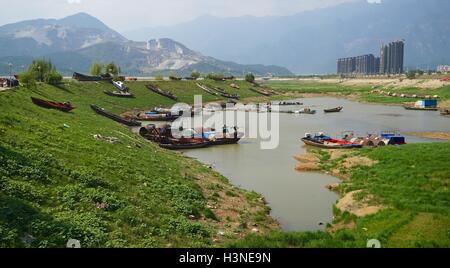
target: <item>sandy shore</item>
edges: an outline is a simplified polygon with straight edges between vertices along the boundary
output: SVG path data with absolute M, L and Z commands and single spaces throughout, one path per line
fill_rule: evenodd
M 446 140 L 450 140 L 450 132 L 404 132 L 405 135 L 415 136 L 417 137 L 433 139 Z
M 299 79 L 299 81 L 305 81 L 335 84 L 340 84 L 346 86 L 367 86 L 382 87 L 396 89 L 407 88 L 414 87 L 422 89 L 434 89 L 450 85 L 450 82 L 445 82 L 438 79 L 424 79 L 426 78 L 410 79 L 403 78 L 397 77 L 399 78 L 365 78 L 343 79 L 337 79 L 339 78 L 331 79 Z

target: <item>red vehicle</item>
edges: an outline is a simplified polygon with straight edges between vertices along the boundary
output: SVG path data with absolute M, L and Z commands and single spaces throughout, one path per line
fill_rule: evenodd
M 70 104 L 67 102 L 63 103 L 50 101 L 40 99 L 32 97 L 31 98 L 33 103 L 39 106 L 46 108 L 57 109 L 64 112 L 69 112 L 74 109 L 76 108 Z

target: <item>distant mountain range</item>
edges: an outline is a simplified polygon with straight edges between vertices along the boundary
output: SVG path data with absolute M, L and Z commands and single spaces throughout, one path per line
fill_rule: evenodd
M 270 73 L 277 75 L 288 75 L 292 74 L 288 69 L 271 65 L 267 66 L 261 65 L 243 65 L 232 62 L 223 61 L 203 55 L 188 48 L 182 44 L 167 38 L 157 39 L 141 42 L 130 41 L 95 18 L 84 12 L 58 20 L 52 19 L 42 19 L 26 21 L 5 25 L 0 28 L 0 73 L 7 74 L 9 61 L 14 64 L 14 72 L 18 72 L 37 57 L 43 57 L 51 59 L 58 69 L 67 75 L 74 71 L 87 72 L 93 62 L 108 62 L 113 61 L 119 64 L 123 73 L 131 75 L 143 75 L 166 74 L 173 72 L 180 76 L 189 75 L 194 69 L 204 73 L 211 72 L 219 72 L 229 75 L 240 75 L 250 72 L 259 75 L 266 75 Z
M 296 73 L 336 73 L 336 58 L 372 53 L 378 55 L 382 43 L 405 38 L 405 65 L 410 68 L 433 68 L 439 64 L 450 64 L 450 0 L 382 0 L 381 4 L 372 4 L 364 0 L 355 1 L 327 8 L 303 12 L 292 16 L 280 17 L 254 17 L 248 16 L 232 18 L 220 18 L 209 16 L 204 16 L 189 22 L 173 26 L 141 29 L 124 33 L 127 37 L 140 40 L 148 36 L 173 38 L 196 50 L 214 57 L 223 58 L 244 63 L 274 64 L 286 67 Z

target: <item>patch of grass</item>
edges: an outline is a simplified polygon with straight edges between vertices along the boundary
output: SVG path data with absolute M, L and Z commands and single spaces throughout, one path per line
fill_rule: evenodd
M 106 89 L 113 90 L 112 85 L 105 83 L 85 83 L 67 81 L 59 87 L 41 84 L 32 90 L 21 88 L 0 93 L 0 247 L 64 247 L 69 239 L 79 239 L 83 247 L 198 247 L 213 246 L 211 234 L 216 232 L 219 225 L 213 212 L 205 207 L 209 200 L 220 202 L 220 192 L 225 194 L 226 179 L 194 160 L 166 151 L 134 134 L 129 129 L 106 118 L 97 115 L 90 109 L 89 104 L 94 104 L 118 114 L 135 109 L 151 109 L 156 106 L 169 106 L 175 102 L 151 92 L 145 86 L 145 82 L 133 82 L 127 83 L 136 98 L 128 99 L 110 97 L 102 92 Z M 197 88 L 192 81 L 168 82 L 157 81 L 158 86 L 166 90 L 171 90 L 178 95 L 180 102 L 193 103 L 193 94 L 202 94 L 207 102 L 215 99 Z M 31 96 L 58 101 L 69 101 L 77 107 L 73 112 L 67 113 L 38 107 L 31 102 Z M 238 81 L 241 96 L 254 96 L 246 82 Z M 94 139 L 95 134 L 118 138 L 120 143 L 112 144 Z M 213 198 L 204 195 L 208 184 L 217 192 Z M 188 220 L 191 215 L 213 219 L 205 222 Z M 219 82 L 217 86 L 228 88 L 227 82 Z M 205 190 L 201 188 L 199 180 L 205 180 Z M 242 192 L 238 189 L 233 189 L 237 194 Z

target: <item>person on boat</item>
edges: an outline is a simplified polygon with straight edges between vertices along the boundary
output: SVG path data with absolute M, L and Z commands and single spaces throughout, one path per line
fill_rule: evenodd
M 227 127 L 228 126 L 224 125 L 222 130 L 223 136 L 223 138 L 226 138 L 227 128 Z
M 235 125 L 234 127 L 234 139 L 237 139 L 238 137 L 238 129 Z

